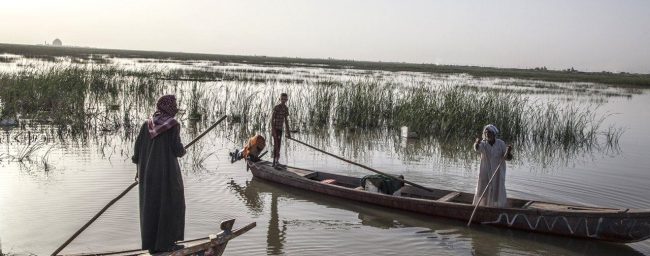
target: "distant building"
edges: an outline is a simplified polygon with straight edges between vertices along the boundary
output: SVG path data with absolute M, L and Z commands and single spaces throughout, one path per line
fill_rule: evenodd
M 62 42 L 61 40 L 57 38 L 58 39 L 55 39 L 52 43 L 53 46 L 62 46 Z

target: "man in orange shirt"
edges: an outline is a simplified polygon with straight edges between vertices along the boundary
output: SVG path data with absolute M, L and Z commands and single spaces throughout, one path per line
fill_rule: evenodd
M 231 159 L 231 163 L 233 163 L 244 158 L 254 161 L 258 161 L 260 154 L 265 147 L 266 146 L 266 142 L 264 137 L 260 135 L 252 136 L 242 150 L 235 150 L 234 152 L 230 152 Z

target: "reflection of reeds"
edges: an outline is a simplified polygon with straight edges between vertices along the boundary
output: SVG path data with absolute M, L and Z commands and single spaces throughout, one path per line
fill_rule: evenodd
M 624 131 L 622 128 L 618 128 L 610 126 L 606 132 L 603 132 L 605 136 L 606 146 L 609 148 L 618 148 L 619 142 L 619 140 L 621 136 Z
M 217 152 L 210 152 L 212 153 L 200 154 L 192 154 L 192 164 L 193 170 L 205 170 L 206 168 L 204 165 L 204 163 L 208 158 L 216 153 Z
M 18 150 L 17 154 L 12 157 L 18 162 L 22 162 L 26 160 L 30 160 L 30 157 L 41 148 L 45 145 L 45 141 L 37 141 L 33 143 L 29 140 L 28 143 Z
M 51 166 L 49 163 L 49 155 L 51 151 L 53 148 L 53 146 L 50 146 L 41 157 L 40 161 L 44 169 L 44 171 L 49 171 L 51 170 Z
M 44 171 L 48 171 L 51 169 L 51 165 L 49 163 L 49 156 L 54 146 L 51 146 L 45 150 L 40 156 L 37 155 L 37 151 L 38 152 L 46 146 L 47 142 L 45 139 L 38 139 L 37 136 L 32 136 L 31 132 L 27 132 L 26 134 L 21 132 L 13 137 L 14 140 L 22 144 L 15 152 L 15 154 L 9 154 L 5 156 L 4 154 L 0 154 L 0 161 L 5 158 L 14 161 L 24 164 L 34 163 L 38 165 L 40 164 L 39 169 L 41 166 Z M 38 159 L 35 158 L 40 157 Z

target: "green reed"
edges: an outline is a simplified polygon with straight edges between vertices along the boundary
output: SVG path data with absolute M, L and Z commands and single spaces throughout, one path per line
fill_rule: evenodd
M 3 103 L 3 111 L 2 116 L 6 116 L 10 117 L 19 114 L 26 114 L 34 117 L 40 113 L 48 113 L 47 116 L 56 120 L 66 119 L 62 116 L 55 113 L 65 110 L 65 116 L 72 118 L 82 118 L 84 115 L 84 104 L 86 97 L 86 90 L 88 78 L 84 69 L 71 67 L 73 68 L 55 68 L 44 71 L 34 70 L 27 70 L 14 74 L 0 74 L 0 83 L 2 87 L 0 91 L 0 97 Z
M 0 116 L 4 118 L 13 118 L 19 115 L 23 119 L 45 122 L 68 126 L 62 128 L 83 132 L 96 129 L 103 129 L 109 124 L 101 124 L 97 128 L 92 120 L 99 118 L 106 122 L 107 110 L 115 111 L 119 109 L 120 105 L 141 106 L 138 110 L 142 110 L 143 101 L 149 103 L 159 96 L 158 83 L 150 77 L 129 76 L 127 71 L 110 66 L 74 65 L 63 65 L 50 68 L 26 68 L 16 72 L 6 72 L 0 73 L 0 101 L 2 105 Z M 120 127 L 122 122 L 112 126 Z
M 341 127 L 368 128 L 377 128 L 382 126 L 391 116 L 391 112 L 393 105 L 394 85 L 387 83 L 382 83 L 376 80 L 363 80 L 356 83 L 347 84 L 341 87 L 336 87 L 336 97 L 335 110 L 336 126 Z
M 557 102 L 535 102 L 520 94 L 489 91 L 474 91 L 452 86 L 433 87 L 428 85 L 402 86 L 398 87 L 390 83 L 363 80 L 355 84 L 340 88 L 329 88 L 335 91 L 337 96 L 335 105 L 337 122 L 335 124 L 339 127 L 374 128 L 385 127 L 396 131 L 401 126 L 406 126 L 422 135 L 444 140 L 481 137 L 481 128 L 487 124 L 493 124 L 500 128 L 502 137 L 508 141 L 542 143 L 551 143 L 561 145 L 579 145 L 592 144 L 596 139 L 604 118 L 596 116 L 595 112 L 591 110 L 592 105 L 585 107 L 570 106 L 558 107 Z M 621 133 L 610 130 L 603 132 L 608 141 L 616 141 Z M 328 107 L 320 107 L 323 113 Z M 314 111 L 316 107 L 309 110 Z
M 306 116 L 303 120 L 311 126 L 318 127 L 324 127 L 331 121 L 330 116 L 334 110 L 334 103 L 338 86 L 336 85 L 325 85 L 323 86 L 319 86 L 310 90 L 307 96 L 307 99 L 304 105 Z
M 187 105 L 189 106 L 189 120 L 197 120 L 201 119 L 202 115 L 206 111 L 203 108 L 203 106 L 207 105 L 207 100 L 205 96 L 205 87 L 199 87 L 196 83 L 192 83 L 192 87 L 189 102 Z
M 344 81 L 335 79 L 315 79 L 308 82 L 297 78 L 288 83 L 274 76 L 279 71 L 230 70 L 209 72 L 205 70 L 184 72 L 146 67 L 134 70 L 108 65 L 70 65 L 44 69 L 28 68 L 16 73 L 0 73 L 0 99 L 3 116 L 23 115 L 29 118 L 47 117 L 60 124 L 74 123 L 79 125 L 74 129 L 83 131 L 112 130 L 122 127 L 131 129 L 139 127 L 139 121 L 151 114 L 156 99 L 162 94 L 173 93 L 178 95 L 180 106 L 192 119 L 204 114 L 206 122 L 225 112 L 230 117 L 229 121 L 242 124 L 249 133 L 268 130 L 271 110 L 277 102 L 281 92 L 288 92 L 292 127 L 317 128 L 330 127 L 375 130 L 397 131 L 403 125 L 421 135 L 438 141 L 469 140 L 481 135 L 481 127 L 491 123 L 500 128 L 502 139 L 520 144 L 532 143 L 568 147 L 591 147 L 599 137 L 604 137 L 607 143 L 615 144 L 623 131 L 618 129 L 600 130 L 603 119 L 588 107 L 567 106 L 559 107 L 556 102 L 533 101 L 522 94 L 512 90 L 495 90 L 474 87 L 402 82 L 369 76 Z M 118 110 L 124 113 L 110 113 Z

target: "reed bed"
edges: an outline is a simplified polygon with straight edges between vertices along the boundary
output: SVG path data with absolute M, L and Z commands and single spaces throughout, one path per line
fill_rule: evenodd
M 540 144 L 570 150 L 598 145 L 600 140 L 610 145 L 616 145 L 623 131 L 614 127 L 602 129 L 604 117 L 597 116 L 591 105 L 584 107 L 563 103 L 532 100 L 524 94 L 511 90 L 495 90 L 459 85 L 442 85 L 419 81 L 406 82 L 381 76 L 361 75 L 354 77 L 324 79 L 317 76 L 307 79 L 286 79 L 286 72 L 261 70 L 257 73 L 245 68 L 241 70 L 191 70 L 182 72 L 177 69 L 163 69 L 146 66 L 136 69 L 129 69 L 114 65 L 69 65 L 43 69 L 29 68 L 13 73 L 0 73 L 0 103 L 3 117 L 20 116 L 31 119 L 46 119 L 60 127 L 59 133 L 79 133 L 82 140 L 103 132 L 123 131 L 126 139 L 133 138 L 133 130 L 138 128 L 142 120 L 153 113 L 156 99 L 163 94 L 172 93 L 177 95 L 182 113 L 179 119 L 200 119 L 200 123 L 208 123 L 227 113 L 230 123 L 239 123 L 244 138 L 252 133 L 267 131 L 272 108 L 283 91 L 289 93 L 289 104 L 292 127 L 314 131 L 331 127 L 344 130 L 375 131 L 391 134 L 402 126 L 407 126 L 421 136 L 432 139 L 441 145 L 457 145 L 453 141 L 471 141 L 481 134 L 481 128 L 490 122 L 500 128 L 502 139 L 520 144 Z
M 54 117 L 60 117 L 83 118 L 85 111 L 84 104 L 86 93 L 87 77 L 82 69 L 78 68 L 56 68 L 41 72 L 33 70 L 23 71 L 16 74 L 4 74 L 0 75 L 0 82 L 2 85 L 2 90 L 0 90 L 0 97 L 3 103 L 2 116 L 13 116 L 18 113 L 23 114 L 28 114 L 34 117 L 38 114 L 46 113 L 50 113 L 61 110 L 65 110 L 65 115 L 55 115 Z M 48 114 L 49 118 L 53 116 Z
M 335 89 L 337 97 L 335 105 L 336 126 L 341 127 L 368 128 L 378 128 L 383 126 L 386 121 L 390 121 L 391 117 L 391 111 L 393 107 L 393 99 L 395 86 L 389 83 L 382 83 L 376 80 L 363 80 L 356 83 L 352 83 Z
M 304 104 L 306 117 L 302 119 L 306 121 L 308 125 L 321 128 L 327 126 L 330 122 L 335 106 L 334 104 L 337 94 L 336 94 L 338 86 L 336 85 L 322 85 L 309 91 L 308 99 L 305 105 Z
M 395 130 L 402 126 L 407 126 L 412 130 L 423 136 L 431 136 L 440 140 L 452 140 L 480 136 L 482 126 L 486 124 L 494 124 L 500 128 L 504 139 L 517 142 L 550 143 L 566 145 L 572 144 L 593 143 L 599 131 L 603 118 L 597 117 L 589 105 L 581 108 L 571 105 L 559 108 L 556 102 L 545 103 L 532 101 L 528 98 L 519 94 L 488 91 L 483 92 L 465 90 L 460 87 L 449 86 L 433 87 L 427 85 L 405 86 L 397 86 L 393 84 L 363 80 L 348 86 L 329 88 L 337 96 L 335 105 L 336 127 L 352 127 L 365 129 L 382 127 Z M 621 133 L 609 131 L 602 131 L 614 141 Z M 319 108 L 327 110 L 327 106 Z

